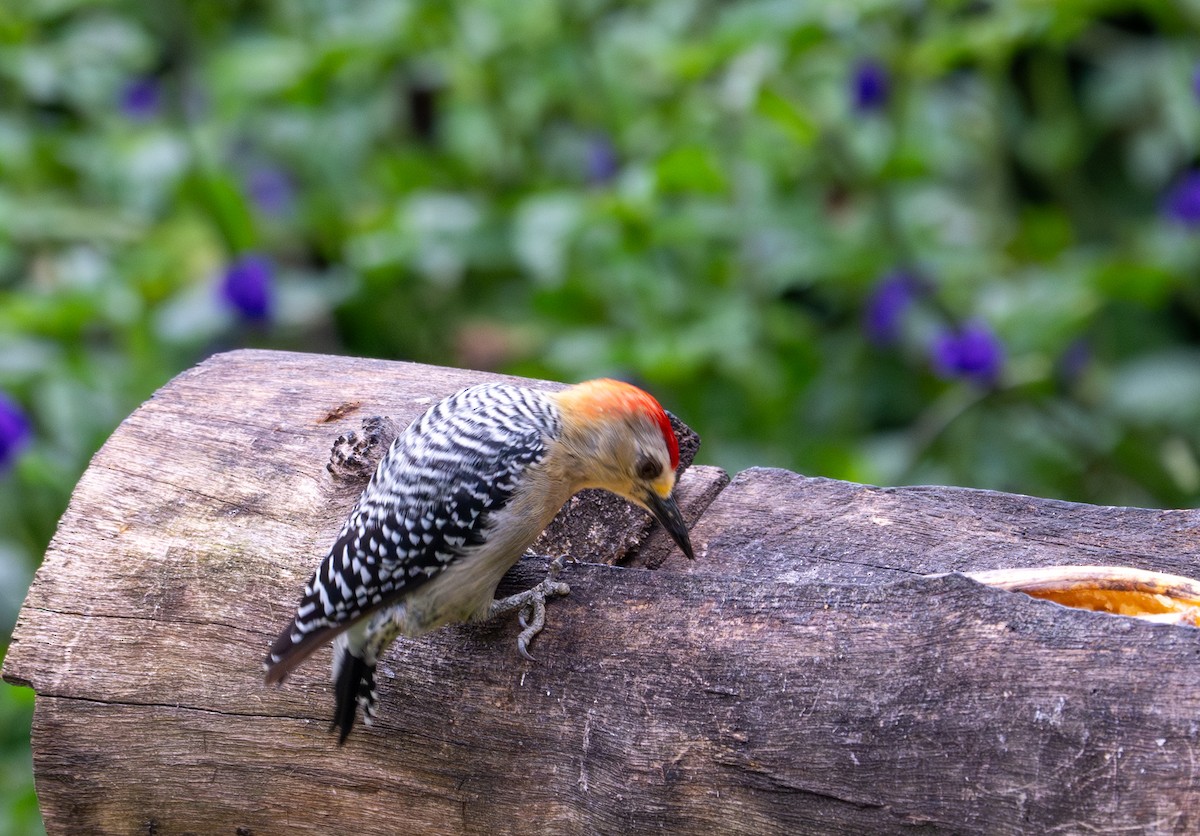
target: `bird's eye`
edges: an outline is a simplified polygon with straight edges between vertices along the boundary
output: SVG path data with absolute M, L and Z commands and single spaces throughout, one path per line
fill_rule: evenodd
M 639 478 L 646 480 L 652 480 L 657 478 L 662 472 L 662 464 L 655 459 L 649 458 L 642 458 L 637 465 L 637 474 Z

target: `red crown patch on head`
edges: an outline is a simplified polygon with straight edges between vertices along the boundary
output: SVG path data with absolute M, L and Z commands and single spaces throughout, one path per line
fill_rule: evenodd
M 665 411 L 655 398 L 646 391 L 625 382 L 609 379 L 596 379 L 579 384 L 575 388 L 578 392 L 577 405 L 598 415 L 607 412 L 642 413 L 655 420 L 659 427 L 668 450 L 672 469 L 677 469 L 679 464 L 679 450 L 677 438 Z
M 678 469 L 680 456 L 677 438 L 666 412 L 656 400 L 650 398 L 656 408 L 655 417 L 661 430 L 669 452 L 672 471 Z

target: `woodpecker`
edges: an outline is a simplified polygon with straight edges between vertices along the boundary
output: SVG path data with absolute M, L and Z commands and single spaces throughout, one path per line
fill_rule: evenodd
M 533 588 L 501 600 L 494 599 L 497 585 L 572 495 L 585 488 L 606 489 L 650 511 L 688 558 L 695 559 L 688 532 L 673 495 L 679 459 L 678 441 L 663 408 L 651 395 L 629 384 L 601 378 L 551 393 L 500 383 L 469 386 L 433 406 L 395 439 L 356 503 L 335 542 L 306 585 L 294 617 L 272 645 L 265 662 L 267 684 L 277 683 L 326 641 L 334 640 L 333 678 L 335 694 L 334 728 L 340 729 L 339 745 L 350 735 L 358 707 L 368 725 L 376 712 L 375 665 L 397 636 L 418 637 L 446 624 L 482 620 L 516 610 L 521 624 L 517 650 L 529 660 L 528 643 L 544 624 L 546 597 L 570 592 L 557 578 L 562 559 L 553 563 L 547 578 Z

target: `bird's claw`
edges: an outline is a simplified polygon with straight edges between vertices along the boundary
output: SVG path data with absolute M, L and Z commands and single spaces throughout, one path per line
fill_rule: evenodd
M 490 615 L 495 616 L 517 609 L 521 631 L 517 639 L 518 651 L 522 657 L 531 662 L 537 661 L 528 651 L 529 643 L 545 626 L 546 598 L 567 595 L 570 591 L 569 585 L 556 579 L 564 565 L 564 557 L 559 557 L 550 563 L 547 576 L 540 584 L 526 591 L 492 603 Z
M 532 610 L 532 619 L 527 625 L 524 615 L 524 609 L 519 616 L 519 621 L 523 629 L 517 639 L 518 652 L 528 661 L 536 662 L 535 658 L 528 652 L 528 644 L 544 626 L 545 618 L 545 609 L 544 596 L 533 600 L 530 606 Z

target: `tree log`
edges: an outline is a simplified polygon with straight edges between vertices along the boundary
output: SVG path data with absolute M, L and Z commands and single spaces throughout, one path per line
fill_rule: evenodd
M 177 378 L 120 425 L 83 476 L 21 612 L 3 676 L 35 688 L 34 759 L 40 804 L 49 833 L 247 834 L 447 832 L 1008 833 L 1092 831 L 1193 832 L 1199 829 L 1200 632 L 1190 627 L 1072 609 L 948 573 L 1067 564 L 1110 564 L 1195 577 L 1200 550 L 1200 513 L 1096 507 L 975 490 L 943 488 L 875 488 L 758 468 L 729 481 L 715 468 L 691 467 L 679 485 L 698 558 L 690 564 L 638 513 L 575 502 L 541 542 L 543 552 L 575 555 L 563 574 L 573 592 L 552 602 L 530 664 L 515 654 L 515 621 L 453 627 L 393 646 L 380 665 L 380 716 L 340 748 L 328 728 L 333 704 L 325 649 L 276 689 L 262 685 L 262 658 L 360 490 L 363 470 L 328 470 L 330 445 L 368 416 L 388 415 L 401 427 L 441 396 L 492 375 L 396 363 L 257 351 L 220 354 Z M 530 557 L 510 572 L 505 589 L 539 581 L 546 559 Z

